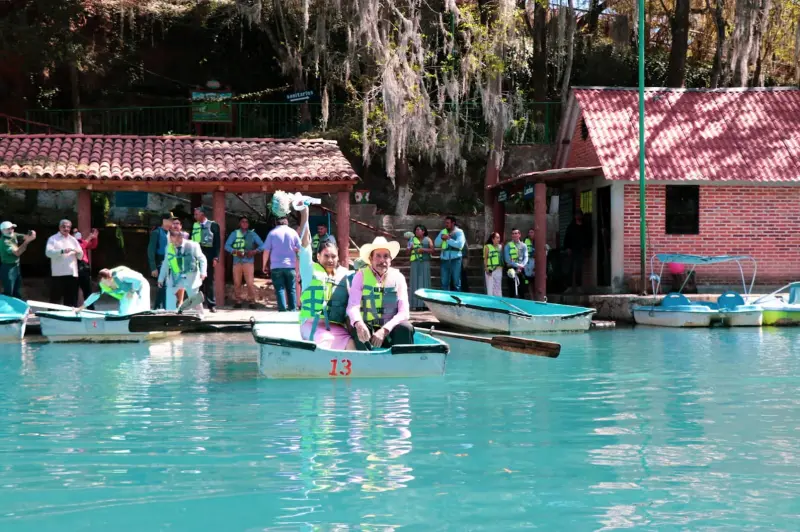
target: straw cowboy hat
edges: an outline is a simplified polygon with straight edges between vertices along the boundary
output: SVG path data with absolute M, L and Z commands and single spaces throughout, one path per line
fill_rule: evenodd
M 392 259 L 396 258 L 400 250 L 400 244 L 395 241 L 387 241 L 383 236 L 377 236 L 372 243 L 366 244 L 361 247 L 359 256 L 361 260 L 368 264 L 370 263 L 370 256 L 373 251 L 379 249 L 387 249 L 390 253 Z

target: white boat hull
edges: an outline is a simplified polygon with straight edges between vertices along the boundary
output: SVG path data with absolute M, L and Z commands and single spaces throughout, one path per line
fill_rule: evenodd
M 645 309 L 633 309 L 635 324 L 642 325 L 665 327 L 709 327 L 717 314 L 716 312 L 696 312 L 668 311 Z
M 494 312 L 460 305 L 444 304 L 426 299 L 425 304 L 439 321 L 445 324 L 460 328 L 490 333 L 513 334 L 543 332 L 563 332 L 588 331 L 592 321 L 592 314 L 587 314 L 567 316 L 555 315 L 534 315 L 529 317 L 501 312 Z
M 719 316 L 722 324 L 731 327 L 758 327 L 762 325 L 763 321 L 763 311 L 761 310 L 740 311 L 726 312 L 721 310 Z
M 107 320 L 101 315 L 94 316 L 82 315 L 79 320 L 70 321 L 45 316 L 40 314 L 39 317 L 42 334 L 51 342 L 140 342 L 161 339 L 179 335 L 181 331 L 131 332 L 129 328 L 130 320 L 126 319 Z
M 24 336 L 28 317 L 27 315 L 16 321 L 9 321 L 4 323 L 0 323 L 0 343 L 17 342 L 21 341 Z
M 332 379 L 422 377 L 440 376 L 444 374 L 448 345 L 423 335 L 433 341 L 428 345 L 398 346 L 394 348 L 369 351 L 345 351 L 320 349 L 315 343 L 301 340 L 298 324 L 290 327 L 285 324 L 262 323 L 254 325 L 253 334 L 259 346 L 258 366 L 262 375 L 271 379 L 302 379 L 321 378 Z

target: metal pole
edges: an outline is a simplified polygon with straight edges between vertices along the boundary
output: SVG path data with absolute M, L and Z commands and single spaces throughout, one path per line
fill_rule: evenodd
M 640 274 L 642 293 L 646 294 L 647 290 L 646 285 L 646 206 L 645 179 L 645 103 L 644 99 L 645 69 L 645 32 L 646 34 L 644 0 L 638 0 L 639 19 L 638 23 L 639 49 L 638 53 L 639 81 L 639 164 L 640 236 Z

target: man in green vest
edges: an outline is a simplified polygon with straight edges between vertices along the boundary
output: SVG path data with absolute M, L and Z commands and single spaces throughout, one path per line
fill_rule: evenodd
M 32 230 L 25 236 L 17 234 L 14 229 L 18 226 L 8 221 L 4 221 L 0 226 L 0 232 L 2 232 L 2 240 L 0 243 L 0 282 L 2 282 L 4 295 L 16 298 L 21 299 L 22 278 L 20 268 L 20 256 L 24 253 L 28 246 L 36 237 L 36 233 Z
M 525 286 L 527 281 L 524 274 L 524 269 L 528 261 L 527 248 L 525 244 L 521 241 L 521 230 L 514 228 L 511 233 L 512 240 L 506 243 L 504 251 L 504 259 L 507 269 L 507 297 L 515 297 L 524 299 L 526 290 Z
M 207 276 L 203 281 L 201 290 L 204 295 L 209 311 L 213 313 L 216 312 L 215 285 L 214 281 L 215 277 L 215 269 L 218 264 L 219 260 L 221 245 L 221 239 L 219 225 L 214 221 L 207 218 L 206 207 L 198 207 L 194 209 L 195 222 L 192 231 L 191 240 L 199 244 L 204 255 L 207 261 Z
M 317 233 L 312 240 L 312 254 L 315 261 L 316 261 L 321 245 L 330 240 L 335 246 L 337 243 L 335 237 L 328 233 L 328 229 L 327 224 L 320 222 L 322 223 L 317 224 Z
M 235 301 L 234 308 L 241 308 L 244 297 L 242 288 L 243 280 L 247 284 L 248 294 L 248 302 L 251 309 L 256 308 L 256 296 L 254 284 L 254 258 L 263 242 L 256 232 L 249 228 L 249 220 L 246 216 L 242 216 L 239 221 L 239 228 L 230 234 L 225 244 L 225 250 L 232 255 L 233 265 L 232 272 L 233 276 Z

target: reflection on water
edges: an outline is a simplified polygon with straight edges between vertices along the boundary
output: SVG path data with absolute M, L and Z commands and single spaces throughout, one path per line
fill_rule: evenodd
M 90 530 L 108 523 L 121 530 L 380 530 L 409 529 L 496 530 L 538 527 L 549 530 L 753 528 L 770 522 L 770 530 L 794 530 L 800 476 L 798 332 L 789 329 L 677 331 L 638 328 L 549 337 L 563 342 L 562 356 L 555 360 L 500 352 L 455 340 L 445 378 L 335 381 L 270 381 L 258 378 L 255 346 L 248 334 L 182 336 L 168 341 L 131 345 L 30 344 L 0 347 L 0 530 Z

